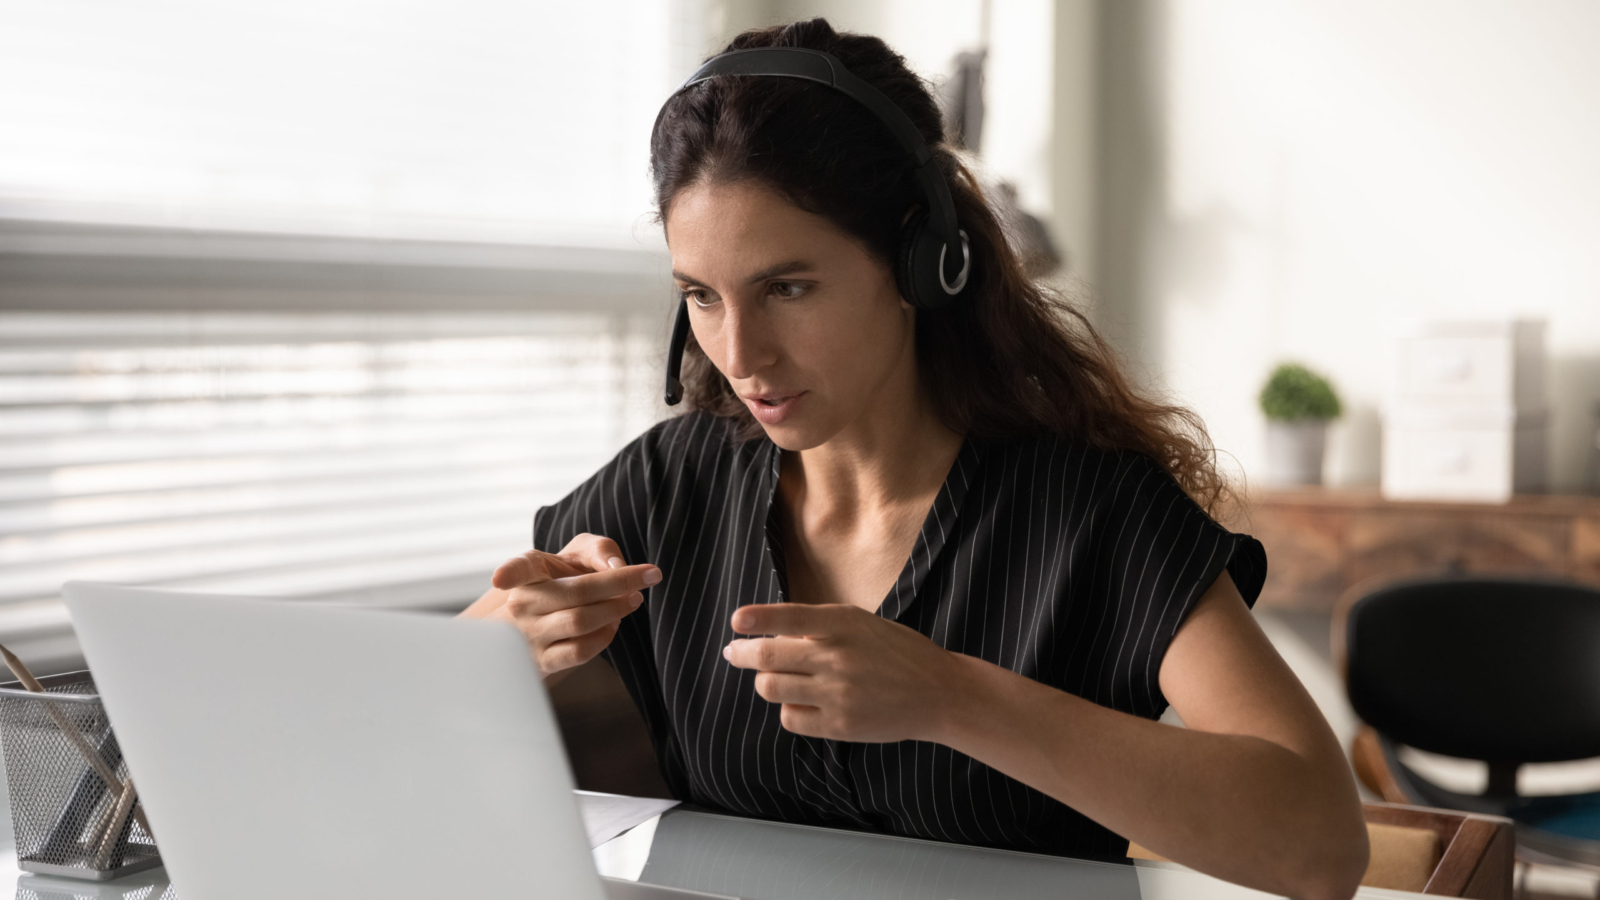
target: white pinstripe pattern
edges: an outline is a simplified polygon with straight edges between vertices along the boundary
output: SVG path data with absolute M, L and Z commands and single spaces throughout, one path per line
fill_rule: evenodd
M 693 412 L 652 428 L 582 486 L 535 517 L 534 546 L 554 552 L 585 530 L 614 538 L 628 561 L 660 564 L 665 580 L 646 592 L 647 602 L 625 619 L 607 654 L 643 713 L 669 786 L 678 798 L 751 815 L 805 823 L 869 828 L 910 836 L 1083 855 L 1119 856 L 1126 843 L 1076 811 L 947 747 L 929 743 L 859 744 L 798 736 L 781 729 L 775 707 L 754 693 L 754 673 L 729 667 L 719 653 L 732 634 L 727 618 L 738 605 L 784 599 L 784 556 L 774 511 L 781 453 L 766 439 L 738 443 L 728 422 Z M 1266 574 L 1260 543 L 1218 526 L 1149 458 L 1043 438 L 966 442 L 878 614 L 921 631 L 947 649 L 979 657 L 1106 706 L 1154 719 L 1166 708 L 1156 677 L 1168 643 L 1205 589 L 1226 567 L 1246 600 L 1253 603 Z

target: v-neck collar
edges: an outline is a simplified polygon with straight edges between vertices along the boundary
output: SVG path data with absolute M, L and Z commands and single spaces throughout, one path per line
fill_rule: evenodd
M 980 444 L 969 436 L 964 438 L 962 446 L 929 510 L 900 574 L 877 610 L 877 615 L 897 621 L 913 603 L 928 573 L 950 536 L 954 534 L 957 517 L 970 484 L 976 478 L 981 454 Z M 776 489 L 779 481 L 782 452 L 771 440 L 763 437 L 756 468 L 765 482 L 758 494 L 766 508 L 758 511 L 764 524 L 765 547 L 775 575 L 775 590 L 762 602 L 786 602 L 788 593 L 787 572 L 776 508 Z

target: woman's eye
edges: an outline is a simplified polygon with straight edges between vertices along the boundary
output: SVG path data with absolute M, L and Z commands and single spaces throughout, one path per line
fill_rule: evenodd
M 693 302 L 696 306 L 705 307 L 712 305 L 715 302 L 707 298 L 703 291 L 697 290 L 679 291 L 680 300 L 689 301 Z
M 805 286 L 794 282 L 788 282 L 779 281 L 771 283 L 770 290 L 781 298 L 787 299 L 791 299 L 801 296 L 805 291 Z

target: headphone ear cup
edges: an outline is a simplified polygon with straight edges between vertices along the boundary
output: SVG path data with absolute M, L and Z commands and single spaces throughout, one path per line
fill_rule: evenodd
M 903 297 L 915 307 L 925 309 L 941 308 L 953 304 L 961 295 L 961 291 L 953 295 L 945 291 L 941 282 L 939 267 L 944 243 L 926 227 L 928 217 L 926 211 L 918 208 L 902 229 L 896 274 L 897 284 Z

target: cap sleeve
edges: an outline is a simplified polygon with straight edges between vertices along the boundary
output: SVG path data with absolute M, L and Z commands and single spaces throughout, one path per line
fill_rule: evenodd
M 533 521 L 532 544 L 534 549 L 556 554 L 578 534 L 589 533 L 609 538 L 617 543 L 627 563 L 648 562 L 646 540 L 649 485 L 646 439 L 642 438 L 629 444 L 597 472 L 562 499 L 537 511 Z
M 1224 571 L 1228 572 L 1247 606 L 1253 606 L 1264 584 L 1267 563 L 1263 546 L 1253 537 L 1228 531 L 1204 511 L 1163 467 L 1144 455 L 1125 454 L 1098 505 L 1095 565 L 1090 575 L 1094 594 L 1105 599 L 1100 645 L 1106 651 L 1088 698 L 1112 707 L 1151 718 L 1159 717 L 1168 705 L 1158 683 L 1159 668 L 1172 639 L 1198 601 Z

